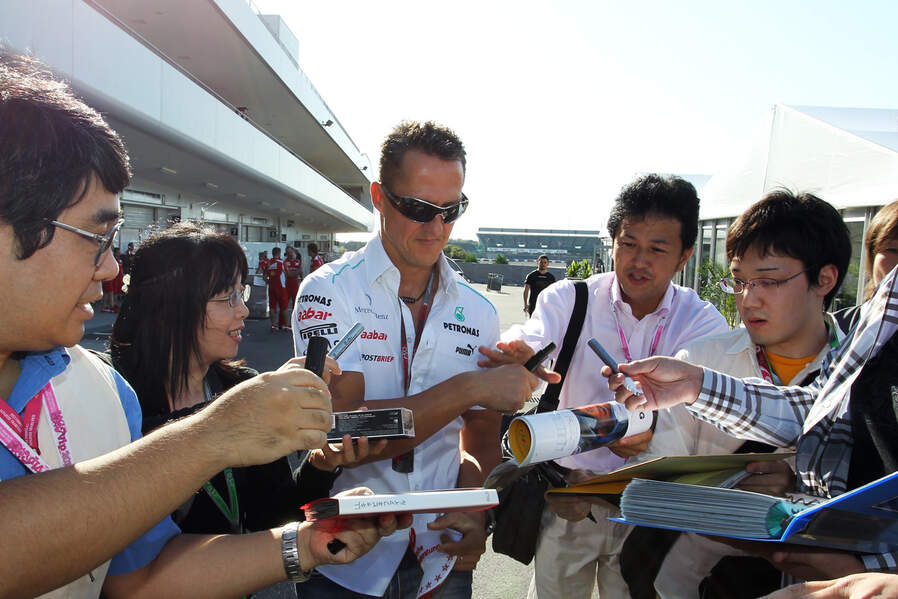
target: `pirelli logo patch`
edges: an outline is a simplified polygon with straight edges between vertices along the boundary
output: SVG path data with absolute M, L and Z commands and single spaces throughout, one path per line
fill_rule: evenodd
M 300 338 L 305 340 L 315 336 L 326 336 L 338 334 L 338 328 L 336 323 L 326 323 L 324 324 L 311 326 L 300 330 Z

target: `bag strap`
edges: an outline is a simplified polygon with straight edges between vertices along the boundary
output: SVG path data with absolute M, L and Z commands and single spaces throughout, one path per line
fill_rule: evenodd
M 575 290 L 575 303 L 554 370 L 560 374 L 562 378 L 559 383 L 549 385 L 541 397 L 536 408 L 537 413 L 552 411 L 557 409 L 561 390 L 571 361 L 585 321 L 588 302 L 588 288 L 586 282 L 579 281 L 574 284 Z

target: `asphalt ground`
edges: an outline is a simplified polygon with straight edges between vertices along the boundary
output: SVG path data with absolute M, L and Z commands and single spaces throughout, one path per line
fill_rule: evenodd
M 473 599 L 521 599 L 526 597 L 533 570 L 532 564 L 526 566 L 504 555 L 493 553 L 488 539 L 487 551 L 481 559 L 473 578 Z M 247 361 L 247 365 L 260 371 L 274 370 L 293 355 L 292 335 L 288 332 L 270 333 L 270 320 L 247 320 L 239 356 Z M 493 302 L 497 309 L 500 319 L 500 327 L 503 332 L 514 324 L 522 323 L 527 319 L 523 307 L 522 287 L 504 286 L 500 292 L 487 291 L 484 284 L 471 284 L 474 288 Z M 105 350 L 116 314 L 99 313 L 100 305 L 95 303 L 95 317 L 85 325 L 85 336 L 81 344 L 91 349 Z M 291 595 L 277 595 L 286 597 Z

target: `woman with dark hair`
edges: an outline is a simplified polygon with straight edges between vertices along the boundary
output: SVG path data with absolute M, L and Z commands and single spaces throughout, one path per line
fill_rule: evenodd
M 122 308 L 113 328 L 110 352 L 113 366 L 133 385 L 142 407 L 144 433 L 200 409 L 226 390 L 258 373 L 235 359 L 248 313 L 246 305 L 248 267 L 244 252 L 233 237 L 187 221 L 151 235 L 134 254 Z M 304 468 L 303 489 L 296 485 L 287 457 L 263 466 L 227 469 L 209 481 L 172 516 L 185 533 L 217 533 L 262 530 L 302 516 L 298 507 L 311 500 L 328 494 L 341 464 L 368 455 L 367 442 L 358 444 L 358 458 L 350 443 L 344 453 L 327 449 L 314 452 L 312 464 L 335 472 Z M 335 361 L 327 363 L 332 372 L 340 373 Z

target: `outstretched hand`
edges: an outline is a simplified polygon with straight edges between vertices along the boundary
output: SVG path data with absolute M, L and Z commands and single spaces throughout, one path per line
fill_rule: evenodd
M 454 555 L 458 557 L 453 570 L 474 570 L 481 556 L 486 550 L 486 536 L 484 516 L 483 512 L 451 512 L 441 516 L 427 525 L 430 530 L 439 530 L 454 529 L 461 533 L 462 537 L 456 542 L 447 534 L 441 535 L 441 543 L 438 547 L 438 550 L 449 555 Z
M 656 356 L 619 365 L 620 374 L 613 374 L 609 366 L 603 366 L 601 372 L 603 376 L 607 377 L 610 390 L 615 393 L 615 400 L 626 405 L 627 409 L 655 410 L 672 407 L 681 403 L 692 403 L 700 392 L 703 374 L 702 369 L 687 362 L 667 357 Z M 625 376 L 633 378 L 644 394 L 638 396 L 624 386 Z
M 768 595 L 761 599 L 886 599 L 898 597 L 898 575 L 874 572 L 856 574 L 832 580 L 806 582 L 790 586 Z
M 487 346 L 479 346 L 479 351 L 485 358 L 478 361 L 478 367 L 493 368 L 506 364 L 525 364 L 536 352 L 522 340 L 513 340 L 509 342 L 497 342 L 495 349 Z M 539 378 L 551 384 L 560 382 L 561 376 L 557 373 L 546 369 L 540 364 L 532 373 Z
M 331 444 L 327 442 L 322 448 L 311 451 L 309 455 L 309 463 L 317 469 L 332 472 L 339 466 L 351 468 L 357 465 L 363 460 L 369 457 L 376 457 L 386 448 L 387 439 L 380 439 L 371 444 L 366 436 L 360 437 L 354 442 L 349 434 L 343 436 L 342 443 Z

